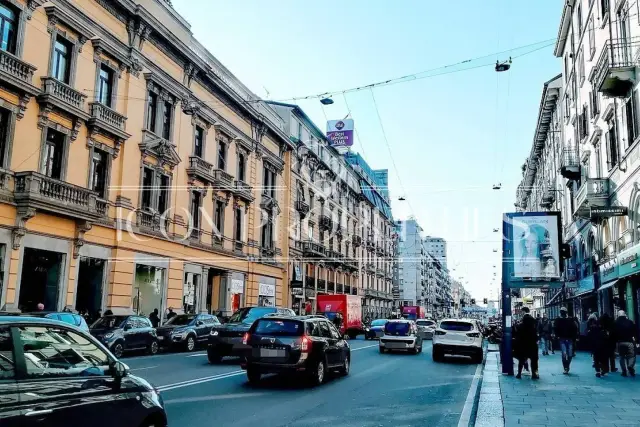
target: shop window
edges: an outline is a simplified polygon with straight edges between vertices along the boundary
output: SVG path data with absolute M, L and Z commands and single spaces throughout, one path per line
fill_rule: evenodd
M 183 298 L 183 307 L 184 313 L 189 314 L 197 314 L 199 310 L 198 309 L 198 296 L 200 285 L 200 281 L 201 275 L 187 272 L 184 275 Z
M 60 132 L 50 128 L 46 128 L 46 137 L 44 147 L 44 153 L 42 167 L 42 173 L 50 178 L 59 179 L 63 179 L 64 165 L 63 166 L 66 148 L 66 136 Z
M 15 54 L 16 52 L 16 42 L 17 14 L 15 10 L 4 2 L 0 3 L 0 50 L 6 51 Z
M 155 310 L 153 309 L 159 309 L 162 321 L 165 315 L 164 310 L 163 301 L 165 297 L 165 269 L 159 267 L 137 264 L 135 271 L 133 295 L 133 311 L 138 315 L 142 315 L 147 316 Z
M 90 173 L 91 178 L 90 189 L 98 193 L 100 198 L 106 198 L 106 185 L 108 166 L 108 154 L 101 150 L 93 148 Z
M 114 74 L 113 70 L 104 64 L 101 64 L 99 69 L 98 84 L 98 101 L 108 107 L 112 108 L 112 99 L 114 78 Z
M 53 59 L 52 76 L 58 80 L 67 84 L 70 84 L 70 78 L 71 60 L 73 45 L 63 37 L 58 35 L 54 44 Z
M 54 311 L 58 310 L 58 306 L 60 279 L 62 272 L 64 256 L 60 253 L 32 248 L 25 248 L 23 254 L 22 269 L 21 273 L 18 306 L 23 312 L 38 311 L 38 304 L 44 304 L 44 311 Z

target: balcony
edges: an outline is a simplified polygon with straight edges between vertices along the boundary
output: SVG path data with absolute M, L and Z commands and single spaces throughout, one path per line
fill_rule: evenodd
M 544 188 L 542 196 L 540 206 L 547 209 L 551 208 L 555 200 L 555 194 L 557 190 L 556 190 L 554 186 L 549 185 Z
M 352 235 L 352 243 L 354 247 L 360 247 L 362 244 L 362 237 L 358 235 Z
M 321 216 L 320 214 L 320 219 L 319 226 L 321 230 L 327 231 L 331 232 L 331 231 L 333 227 L 333 223 L 332 218 L 324 214 L 322 214 Z
M 308 203 L 306 201 L 302 200 L 297 200 L 295 203 L 295 208 L 297 212 L 299 212 L 300 215 L 303 219 L 309 213 L 310 207 Z
M 640 39 L 635 39 L 631 40 L 625 39 L 614 39 L 612 40 L 607 40 L 600 56 L 594 70 L 594 87 L 605 96 L 610 97 L 627 97 L 637 81 L 636 70 L 637 49 L 640 47 Z
M 328 258 L 330 258 L 329 261 L 330 262 L 334 264 L 334 266 L 338 266 L 343 264 L 344 260 L 344 256 L 339 252 L 331 250 L 328 250 L 326 253 Z
M 186 171 L 189 177 L 198 179 L 206 183 L 212 183 L 214 180 L 213 173 L 213 169 L 214 169 L 212 164 L 197 156 L 189 156 L 189 163 L 186 169 Z
M 151 212 L 142 210 L 138 210 L 136 213 L 137 226 L 144 231 L 149 232 L 156 234 L 166 234 L 168 229 L 169 223 L 169 219 L 161 216 L 156 213 Z
M 605 208 L 609 208 L 610 182 L 609 178 L 589 178 L 585 180 L 575 196 L 576 202 L 576 215 L 585 218 L 594 218 L 600 216 L 595 214 L 594 210 Z
M 25 207 L 54 213 L 58 215 L 79 219 L 94 221 L 103 218 L 107 212 L 106 203 L 99 203 L 98 195 L 93 191 L 31 171 L 15 172 L 15 185 L 14 198 L 18 207 Z
M 355 272 L 356 271 L 358 270 L 359 266 L 358 267 L 358 262 L 356 259 L 347 257 L 348 258 L 344 258 L 343 262 L 346 268 L 351 270 Z
M 384 256 L 384 249 L 382 245 L 377 245 L 376 248 L 376 254 L 381 257 Z
M 377 268 L 376 271 L 376 276 L 381 278 L 385 276 L 385 272 L 383 268 Z
M 122 141 L 127 139 L 131 136 L 125 131 L 125 127 L 127 118 L 121 114 L 101 103 L 95 102 L 89 103 L 90 109 L 90 117 L 86 124 L 94 131 L 96 130 L 112 136 Z
M 374 251 L 376 246 L 373 236 L 369 236 L 366 241 L 366 246 L 367 250 L 372 251 Z
M 376 272 L 376 268 L 375 264 L 371 263 L 367 263 L 365 268 L 367 272 L 371 274 L 375 274 Z
M 326 251 L 325 247 L 321 244 L 316 242 L 310 241 L 306 241 L 302 243 L 303 252 L 304 256 L 319 257 L 326 257 Z
M 564 148 L 562 157 L 561 162 L 561 175 L 565 178 L 571 180 L 577 180 L 580 178 L 581 172 L 580 164 L 577 150 L 573 148 Z
M 239 180 L 234 180 L 234 187 L 233 191 L 234 195 L 248 203 L 251 203 L 254 199 L 252 187 L 248 184 L 243 181 Z
M 32 82 L 34 73 L 37 68 L 29 63 L 25 62 L 8 52 L 0 50 L 0 79 L 21 92 L 30 95 L 37 95 L 40 91 Z
M 227 191 L 231 191 L 235 189 L 233 176 L 226 172 L 220 169 L 213 169 L 213 176 L 214 180 L 212 184 L 214 190 Z
M 42 93 L 37 98 L 38 102 L 46 107 L 54 107 L 71 114 L 75 117 L 87 120 L 90 118 L 84 110 L 86 95 L 80 92 L 68 85 L 52 77 L 42 77 Z

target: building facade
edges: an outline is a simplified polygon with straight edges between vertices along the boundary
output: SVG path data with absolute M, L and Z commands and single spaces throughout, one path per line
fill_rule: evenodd
M 32 310 L 41 302 L 47 311 L 68 307 L 91 312 L 106 308 L 116 313 L 150 313 L 154 308 L 194 312 L 204 311 L 229 313 L 242 305 L 289 305 L 288 272 L 282 257 L 289 252 L 287 230 L 290 194 L 282 190 L 290 180 L 290 155 L 295 146 L 281 117 L 249 91 L 194 38 L 187 23 L 166 0 L 114 0 L 82 1 L 1 0 L 0 7 L 4 30 L 0 47 L 1 202 L 0 207 L 0 305 L 6 310 Z
M 399 275 L 399 295 L 398 300 L 401 306 L 426 306 L 427 298 L 427 284 L 426 280 L 427 264 L 427 256 L 421 234 L 423 231 L 422 227 L 413 219 L 395 221 L 399 234 L 398 244 L 399 252 L 399 263 L 398 267 Z
M 447 268 L 447 247 L 446 240 L 442 238 L 430 236 L 426 236 L 424 240 L 425 250 L 438 260 L 443 267 Z

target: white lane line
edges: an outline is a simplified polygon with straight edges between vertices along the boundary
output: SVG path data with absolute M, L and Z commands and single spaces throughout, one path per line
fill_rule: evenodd
M 156 366 L 142 367 L 138 368 L 130 369 L 132 371 L 136 371 L 152 369 L 159 367 L 159 365 L 154 365 Z
M 364 346 L 366 347 L 361 347 L 353 349 L 352 347 L 351 351 L 353 352 L 354 351 L 362 350 L 367 348 L 376 347 L 380 345 L 378 344 L 372 344 L 374 345 Z
M 253 397 L 266 395 L 268 393 L 260 392 L 256 392 L 252 393 L 233 393 L 221 395 L 213 395 L 193 397 L 189 397 L 172 399 L 164 400 L 164 404 L 187 403 L 198 402 L 216 400 L 221 400 L 241 398 Z
M 156 388 L 160 391 L 166 391 L 189 386 L 223 379 L 231 377 L 245 374 L 245 371 L 241 370 L 239 371 L 235 371 L 228 373 L 224 374 L 220 374 L 213 376 L 207 377 L 203 377 L 185 381 L 161 386 Z
M 470 422 L 471 417 L 475 399 L 478 389 L 480 379 L 482 376 L 482 370 L 484 366 L 484 363 L 480 363 L 477 367 L 467 396 L 465 402 L 461 415 L 459 420 L 458 427 L 468 427 Z
M 207 353 L 196 353 L 198 354 L 193 354 L 185 356 L 185 357 L 189 358 L 192 357 L 207 356 Z

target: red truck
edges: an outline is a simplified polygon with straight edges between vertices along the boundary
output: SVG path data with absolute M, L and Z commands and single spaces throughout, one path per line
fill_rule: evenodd
M 362 302 L 361 297 L 354 295 L 335 294 L 337 295 L 317 295 L 317 314 L 323 315 L 333 322 L 337 313 L 341 313 L 343 320 L 340 332 L 353 340 L 358 335 L 364 333 L 364 328 L 362 322 Z
M 402 316 L 409 320 L 424 319 L 425 317 L 425 311 L 424 307 L 420 306 L 402 306 Z

